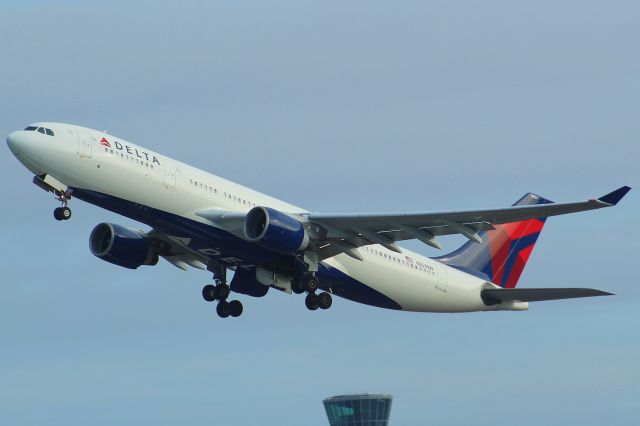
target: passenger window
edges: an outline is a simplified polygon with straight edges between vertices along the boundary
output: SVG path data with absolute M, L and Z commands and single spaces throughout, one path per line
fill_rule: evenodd
M 54 132 L 50 129 L 46 128 L 45 130 L 47 135 L 54 136 Z
M 45 134 L 45 132 L 44 128 L 40 127 L 36 130 L 40 133 Z

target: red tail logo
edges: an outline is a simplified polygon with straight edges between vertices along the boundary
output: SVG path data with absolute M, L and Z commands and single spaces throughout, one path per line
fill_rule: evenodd
M 107 148 L 111 148 L 111 146 L 110 144 L 104 136 L 100 142 L 101 145 L 107 147 Z

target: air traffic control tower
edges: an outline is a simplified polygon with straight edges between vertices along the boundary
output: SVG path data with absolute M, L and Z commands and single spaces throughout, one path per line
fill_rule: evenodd
M 326 398 L 323 402 L 331 426 L 387 426 L 390 414 L 392 399 L 392 395 L 376 394 L 356 394 L 352 395 L 343 395 Z

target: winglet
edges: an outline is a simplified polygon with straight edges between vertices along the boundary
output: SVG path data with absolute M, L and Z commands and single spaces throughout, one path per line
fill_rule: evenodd
M 631 189 L 629 186 L 624 186 L 620 188 L 599 198 L 598 201 L 600 201 L 612 205 L 616 205 Z

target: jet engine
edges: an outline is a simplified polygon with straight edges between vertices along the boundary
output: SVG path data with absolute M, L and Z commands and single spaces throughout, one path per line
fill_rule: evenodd
M 244 230 L 245 236 L 248 241 L 254 242 L 267 249 L 276 252 L 287 255 L 293 254 L 306 248 L 309 243 L 309 237 L 302 224 L 295 218 L 289 215 L 268 207 L 256 207 L 249 211 L 245 219 Z
M 142 265 L 153 265 L 157 264 L 159 257 L 151 248 L 150 241 L 142 236 L 139 232 L 119 225 L 107 223 L 101 223 L 94 228 L 90 236 L 90 251 L 97 257 L 108 262 L 130 269 L 136 269 Z

